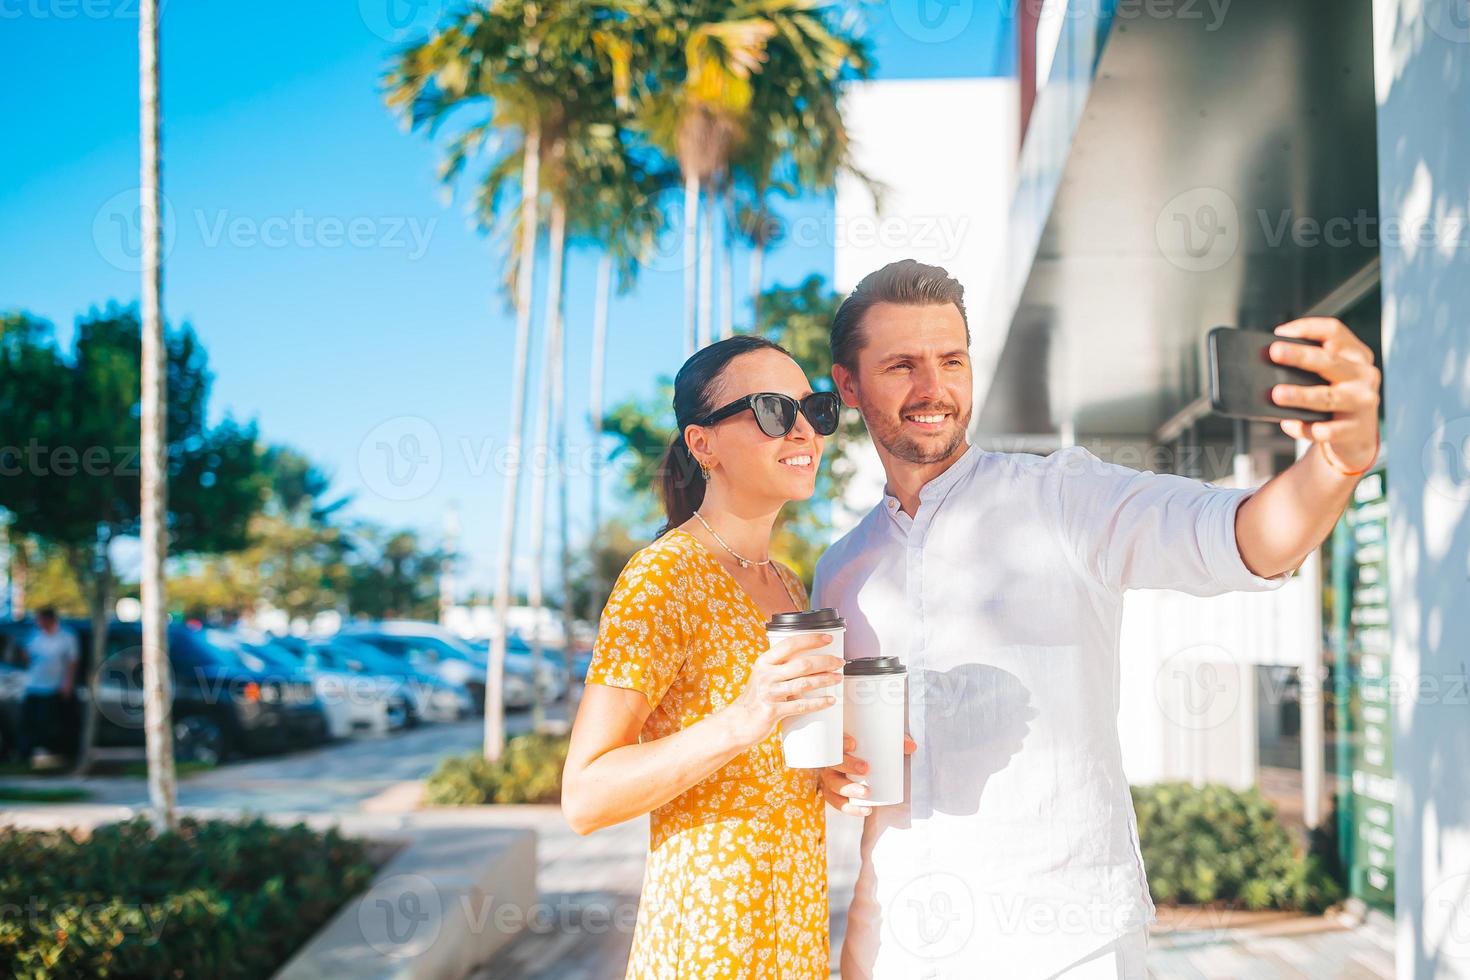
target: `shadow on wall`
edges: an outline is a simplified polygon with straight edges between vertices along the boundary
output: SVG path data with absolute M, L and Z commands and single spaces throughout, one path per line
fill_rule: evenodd
M 1470 826 L 1470 707 L 1466 698 L 1470 533 L 1470 232 L 1465 211 L 1470 204 L 1470 25 L 1463 0 L 1428 0 L 1424 4 L 1380 0 L 1378 53 L 1380 209 L 1382 214 L 1386 432 L 1389 451 L 1390 593 L 1394 606 L 1393 670 L 1402 692 L 1394 701 L 1395 727 L 1397 874 L 1400 977 L 1470 976 L 1470 851 L 1463 842 Z M 1388 232 L 1402 229 L 1397 242 Z

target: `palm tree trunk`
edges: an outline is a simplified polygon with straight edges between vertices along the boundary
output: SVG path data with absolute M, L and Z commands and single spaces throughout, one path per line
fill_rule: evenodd
M 684 306 L 685 356 L 686 360 L 697 349 L 696 324 L 696 302 L 697 294 L 696 255 L 700 198 L 698 178 L 693 172 L 688 172 L 684 181 Z
M 589 410 L 592 433 L 593 458 L 590 472 L 591 492 L 591 540 L 589 550 L 592 561 L 590 573 L 590 619 L 594 625 L 599 622 L 604 599 L 599 558 L 602 528 L 601 515 L 602 436 L 603 430 L 603 394 L 606 365 L 606 341 L 609 315 L 612 272 L 612 257 L 605 252 L 599 263 L 594 314 L 592 348 L 592 373 L 589 391 Z M 569 694 L 569 714 L 574 714 L 579 692 L 575 685 L 573 653 L 569 646 L 567 653 L 567 678 Z
M 569 526 L 567 439 L 565 400 L 567 360 L 564 327 L 559 327 L 556 364 L 552 390 L 552 411 L 555 426 L 556 456 L 558 463 L 558 521 L 560 534 L 559 551 L 561 585 L 563 641 L 562 653 L 567 682 L 566 692 L 569 708 L 573 705 L 571 675 L 574 616 L 571 588 L 571 564 Z M 568 720 L 574 717 L 569 711 Z
M 722 220 L 722 234 L 719 240 L 721 254 L 720 339 L 725 339 L 733 336 L 733 240 L 728 231 L 733 214 L 733 191 L 731 182 L 727 179 L 722 190 L 719 210 Z
M 712 341 L 711 307 L 712 303 L 712 284 L 713 205 L 709 195 L 707 191 L 700 195 L 700 210 L 701 222 L 699 268 L 700 289 L 699 306 L 699 334 L 698 345 L 701 349 Z
M 504 711 L 502 689 L 508 629 L 509 608 L 514 586 L 512 577 L 514 544 L 519 491 L 520 455 L 529 377 L 528 365 L 536 242 L 539 223 L 537 212 L 540 156 L 540 129 L 533 125 L 526 131 L 522 164 L 521 237 L 516 300 L 516 332 L 512 388 L 512 408 L 507 445 L 509 464 L 505 477 L 498 562 L 498 580 L 494 606 L 496 630 L 489 648 L 484 710 L 484 758 L 498 762 L 504 747 Z
M 549 442 L 551 420 L 556 396 L 556 378 L 562 345 L 561 289 L 564 272 L 565 205 L 557 199 L 551 206 L 549 234 L 549 272 L 545 311 L 544 349 L 535 436 L 532 446 L 531 534 L 532 568 L 528 591 L 528 602 L 532 610 L 531 663 L 531 680 L 533 693 L 532 730 L 539 731 L 545 727 L 545 712 L 539 684 L 543 661 L 543 641 L 540 625 L 544 602 L 543 586 L 546 519 L 547 469 L 552 463 Z
M 750 267 L 749 271 L 752 318 L 752 333 L 758 329 L 759 321 L 759 305 L 762 289 L 763 260 L 765 249 L 764 243 L 759 243 L 754 246 L 750 259 Z
M 141 0 L 139 18 L 141 183 L 143 257 L 142 284 L 141 443 L 141 535 L 142 555 L 140 583 L 145 732 L 151 822 L 156 832 L 174 827 L 176 794 L 171 722 L 171 679 L 168 663 L 163 564 L 166 553 L 166 353 L 162 334 L 161 140 L 158 0 Z

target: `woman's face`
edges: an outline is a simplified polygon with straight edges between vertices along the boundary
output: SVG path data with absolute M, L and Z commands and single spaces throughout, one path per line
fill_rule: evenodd
M 804 415 L 798 412 L 796 423 L 786 436 L 773 438 L 764 434 L 751 411 L 747 410 L 709 426 L 687 426 L 686 441 L 696 458 L 711 463 L 711 480 L 722 479 L 737 493 L 772 497 L 781 500 L 805 500 L 813 494 L 824 441 Z M 801 368 L 788 355 L 768 348 L 742 354 L 728 363 L 721 374 L 710 408 L 711 412 L 744 395 L 765 392 L 783 393 L 799 401 L 813 391 Z

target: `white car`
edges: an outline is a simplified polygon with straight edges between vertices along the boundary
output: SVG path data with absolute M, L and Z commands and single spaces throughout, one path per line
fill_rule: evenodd
M 388 684 L 391 698 L 399 700 L 406 706 L 406 725 L 411 727 L 420 722 L 452 722 L 471 715 L 475 712 L 474 700 L 466 688 L 448 683 L 433 675 L 417 671 L 401 660 L 383 652 L 371 644 L 347 637 L 338 636 L 302 641 L 305 661 L 356 674 L 380 678 Z
M 475 650 L 455 634 L 433 623 L 395 620 L 345 625 L 337 635 L 364 641 L 403 661 L 416 670 L 432 674 L 449 683 L 466 687 L 475 699 L 477 709 L 483 708 L 486 680 L 485 662 Z M 512 682 L 509 669 L 504 690 L 504 704 L 512 707 L 521 706 L 515 701 L 524 694 L 524 704 L 529 704 L 532 697 L 529 682 L 522 693 L 519 685 Z
M 309 666 L 290 646 L 277 643 L 267 635 L 245 630 L 211 630 L 205 631 L 208 642 L 230 648 L 248 664 L 260 670 L 270 666 L 304 672 L 311 680 L 314 694 L 322 706 L 326 718 L 328 735 L 333 739 L 344 739 L 363 732 L 379 734 L 403 728 L 408 723 L 403 701 L 390 699 L 392 685 L 380 678 L 330 668 Z M 250 657 L 260 662 L 260 667 L 250 663 Z

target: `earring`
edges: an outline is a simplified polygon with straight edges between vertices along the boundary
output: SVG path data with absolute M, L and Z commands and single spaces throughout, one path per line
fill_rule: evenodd
M 708 463 L 701 460 L 698 463 L 701 473 L 703 479 L 707 481 L 710 477 L 711 468 Z

